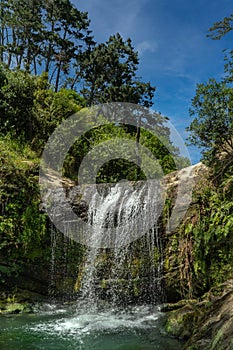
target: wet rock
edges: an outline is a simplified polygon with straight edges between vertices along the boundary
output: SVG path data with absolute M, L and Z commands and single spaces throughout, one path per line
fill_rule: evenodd
M 167 333 L 181 339 L 186 340 L 184 347 L 185 350 L 233 350 L 233 281 L 231 280 L 222 285 L 222 293 L 219 295 L 213 295 L 212 292 L 207 293 L 205 297 L 206 299 L 201 302 L 188 301 L 176 304 L 174 304 L 172 311 L 168 311 L 167 318 L 165 326 Z M 164 312 L 172 309 L 172 305 L 168 306 L 164 308 Z

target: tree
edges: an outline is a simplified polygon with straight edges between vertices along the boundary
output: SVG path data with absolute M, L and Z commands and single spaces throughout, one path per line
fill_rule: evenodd
M 77 76 L 81 77 L 83 85 L 81 92 L 85 97 L 88 106 L 100 103 L 111 102 L 129 102 L 142 105 L 148 107 L 152 106 L 152 99 L 154 95 L 155 88 L 150 85 L 152 84 L 141 82 L 140 80 L 136 75 L 139 62 L 137 52 L 134 51 L 130 38 L 124 41 L 118 32 L 116 35 L 112 35 L 106 43 L 95 45 L 86 52 L 84 54 L 78 63 Z
M 222 38 L 222 36 L 223 36 L 230 32 L 233 28 L 233 15 L 232 13 L 229 17 L 225 17 L 222 21 L 215 22 L 213 26 L 209 29 L 209 33 L 210 34 L 206 35 L 214 40 L 218 40 Z
M 137 75 L 139 59 L 130 39 L 124 41 L 120 34 L 112 35 L 106 43 L 95 44 L 91 35 L 87 13 L 81 12 L 68 0 L 21 0 L 11 0 L 7 2 L 3 0 L 0 8 L 2 15 L 0 22 L 0 39 L 2 44 L 0 54 L 3 63 L 13 71 L 6 70 L 6 76 L 0 92 L 3 111 L 2 117 L 3 123 L 1 127 L 2 132 L 15 132 L 19 134 L 39 150 L 48 137 L 60 122 L 84 106 L 100 105 L 106 102 L 129 102 L 127 112 L 132 121 L 125 125 L 123 120 L 121 132 L 128 133 L 129 138 L 136 140 L 135 153 L 138 166 L 140 163 L 139 144 L 143 138 L 142 128 L 149 126 L 153 129 L 159 129 L 159 134 L 169 139 L 168 128 L 162 124 L 168 119 L 158 114 L 150 112 L 147 108 L 152 106 L 155 88 L 148 82 L 143 82 Z M 142 109 L 137 117 L 134 112 L 135 104 L 141 105 Z M 174 164 L 170 163 L 170 159 L 166 158 L 167 169 L 173 168 Z M 111 128 L 112 134 L 116 126 L 117 122 Z M 41 76 L 37 76 L 40 71 L 46 72 Z M 140 166 L 138 167 L 138 178 L 140 178 Z M 75 69 L 77 75 L 71 77 Z M 32 77 L 29 73 L 34 73 L 36 77 Z M 30 87 L 27 100 L 26 93 Z M 73 91 L 62 86 L 70 87 Z M 106 135 L 102 132 L 103 140 Z M 79 96 L 84 95 L 84 99 Z
M 190 133 L 189 139 L 191 143 L 203 149 L 202 152 L 205 160 L 210 164 L 217 164 L 220 159 L 226 159 L 225 165 L 227 166 L 233 161 L 233 140 L 232 136 L 233 132 L 233 89 L 227 86 L 225 82 L 218 82 L 214 79 L 210 79 L 206 84 L 198 84 L 195 97 L 192 100 L 192 106 L 190 110 L 190 115 L 195 117 L 187 129 Z
M 232 14 L 228 17 L 226 17 L 222 20 L 214 23 L 214 25 L 209 29 L 209 33 L 207 36 L 214 40 L 219 40 L 224 36 L 229 33 L 233 30 L 233 14 Z M 227 47 L 224 51 L 226 52 L 225 57 L 226 64 L 225 65 L 225 71 L 226 75 L 224 79 L 225 82 L 232 83 L 233 81 L 233 50 Z
M 2 70 L 2 83 L 0 87 L 0 95 L 1 117 L 0 131 L 5 134 L 5 133 L 9 133 L 20 136 L 27 140 L 31 140 L 35 131 L 34 119 L 33 118 L 34 94 L 36 88 L 35 77 L 31 76 L 31 75 L 24 71 L 18 71 Z
M 78 182 L 79 168 L 85 156 L 92 152 L 91 156 L 86 164 L 87 168 L 85 168 L 82 177 L 87 183 L 95 172 L 97 182 L 117 182 L 123 179 L 127 179 L 131 181 L 145 180 L 146 176 L 143 170 L 153 178 L 161 176 L 161 169 L 166 174 L 177 169 L 177 163 L 174 159 L 178 154 L 177 150 L 173 146 L 173 154 L 170 146 L 169 150 L 157 137 L 147 130 L 141 128 L 141 136 L 140 145 L 146 148 L 158 161 L 158 163 L 151 162 L 149 156 L 143 155 L 142 164 L 139 164 L 136 152 L 129 145 L 126 149 L 123 142 L 127 141 L 135 141 L 135 135 L 131 133 L 125 124 L 111 124 L 107 124 L 93 128 L 84 134 L 73 144 L 68 153 L 65 161 L 63 169 L 65 176 L 69 177 Z M 114 154 L 115 147 L 118 153 L 122 156 L 105 161 L 104 160 L 108 159 L 109 154 Z M 104 161 L 98 169 L 99 160 Z M 112 145 L 106 141 L 113 141 Z M 97 145 L 102 146 L 99 149 Z
M 43 48 L 43 55 L 45 59 L 44 70 L 46 73 L 51 71 L 50 78 L 50 82 L 54 82 L 55 86 L 55 91 L 57 91 L 60 85 L 61 75 L 65 75 L 66 79 L 68 78 L 70 71 L 81 52 L 85 51 L 86 47 L 92 40 L 91 31 L 88 29 L 89 25 L 88 13 L 79 11 L 69 0 L 53 0 L 44 2 L 44 8 L 45 12 L 44 17 L 44 27 L 45 25 Z
M 48 139 L 55 129 L 62 121 L 78 111 L 85 106 L 85 100 L 75 91 L 62 88 L 57 92 L 52 89 L 48 81 L 48 77 L 46 72 L 36 79 L 36 90 L 34 93 L 33 116 L 35 121 L 36 127 L 35 134 L 33 142 L 33 147 L 40 151 L 44 144 Z
M 91 31 L 89 29 L 89 21 L 87 13 L 79 11 L 69 0 L 11 0 L 9 1 L 1 0 L 0 5 L 0 62 L 6 64 L 9 69 L 16 68 L 23 69 L 36 75 L 43 71 L 49 73 L 50 82 L 54 84 L 56 92 L 63 83 L 62 81 L 62 75 L 66 80 L 77 57 L 92 41 Z
M 4 54 L 7 37 L 7 23 L 9 16 L 9 4 L 7 0 L 1 0 L 0 5 L 0 16 L 1 20 L 0 23 L 0 63 L 2 64 L 5 60 Z
M 77 63 L 78 68 L 76 72 L 75 83 L 79 77 L 83 86 L 80 91 L 84 96 L 88 106 L 100 104 L 108 102 L 129 102 L 135 104 L 139 104 L 146 107 L 151 107 L 155 89 L 149 82 L 145 83 L 141 81 L 136 75 L 139 62 L 138 55 L 132 45 L 131 38 L 124 41 L 120 34 L 110 36 L 106 43 L 90 46 L 88 50 L 80 57 Z M 137 127 L 131 129 L 131 134 L 133 131 L 137 146 L 135 152 L 138 154 L 137 159 L 139 165 L 140 163 L 139 151 L 138 149 L 140 140 L 141 128 L 141 115 L 138 119 Z M 140 171 L 138 166 L 138 179 L 140 176 Z M 72 81 L 70 86 L 74 87 Z
M 233 50 L 230 50 L 228 56 L 224 57 L 227 61 L 225 69 L 226 76 L 219 82 L 214 79 L 210 79 L 206 84 L 197 84 L 196 94 L 192 101 L 192 106 L 190 110 L 190 115 L 195 117 L 187 129 L 190 133 L 189 140 L 195 145 L 202 148 L 203 159 L 213 166 L 217 174 L 223 174 L 231 166 L 233 159 L 233 140 L 232 136 L 233 130 L 233 89 L 231 84 L 233 80 Z M 226 17 L 221 21 L 215 23 L 209 30 L 208 37 L 218 40 L 228 33 L 232 31 L 233 27 L 233 15 L 230 15 L 230 17 Z
M 40 151 L 47 139 L 58 125 L 65 119 L 85 106 L 85 101 L 79 94 L 72 90 L 65 89 L 61 89 L 57 92 L 54 91 L 48 81 L 48 77 L 46 73 L 35 77 L 25 71 L 20 70 L 14 71 L 0 68 L 0 109 L 1 115 L 0 132 L 4 134 L 10 134 L 14 137 L 19 136 L 21 140 L 30 143 L 36 151 Z
M 1 1 L 0 5 L 1 11 L 1 63 L 6 63 L 9 68 L 17 67 L 19 69 L 23 67 L 28 71 L 33 68 L 35 75 L 37 71 L 36 62 L 40 53 L 40 46 L 42 39 L 42 30 L 43 26 L 42 21 L 42 0 L 32 0 L 34 1 L 25 0 L 21 1 L 17 0 L 6 1 Z

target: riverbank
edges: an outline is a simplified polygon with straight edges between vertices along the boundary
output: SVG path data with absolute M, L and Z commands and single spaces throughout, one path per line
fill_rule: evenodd
M 233 350 L 233 280 L 228 280 L 217 288 L 216 287 L 211 290 L 202 297 L 201 300 L 192 300 L 180 301 L 179 303 L 167 305 L 163 310 L 167 312 L 167 319 L 165 325 L 166 332 L 169 334 L 185 341 L 184 350 Z

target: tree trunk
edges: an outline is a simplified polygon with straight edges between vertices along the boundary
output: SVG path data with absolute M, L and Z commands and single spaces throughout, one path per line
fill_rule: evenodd
M 63 57 L 62 56 L 64 51 L 64 56 L 65 54 L 64 50 L 63 52 L 62 50 L 59 56 L 59 60 L 57 73 L 55 86 L 55 90 L 57 93 L 59 86 L 60 78 L 62 65 L 62 61 Z M 67 27 L 64 32 L 63 39 L 64 42 L 66 39 L 67 31 Z

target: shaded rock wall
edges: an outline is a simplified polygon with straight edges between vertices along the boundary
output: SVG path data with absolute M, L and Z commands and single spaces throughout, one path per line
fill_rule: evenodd
M 185 341 L 184 346 L 185 350 L 233 350 L 233 280 L 228 280 L 222 285 L 204 295 L 201 301 L 190 300 L 181 302 L 174 305 L 166 306 L 165 311 L 168 311 L 165 327 L 168 333 Z M 175 310 L 169 311 L 169 308 Z
M 208 170 L 201 162 L 195 165 L 167 175 L 161 180 L 161 186 L 163 187 L 164 205 L 162 214 L 156 224 L 159 228 L 159 234 L 163 248 L 162 257 L 160 257 L 163 261 L 163 284 L 167 300 L 174 301 L 181 299 L 183 295 L 190 293 L 191 283 L 190 278 L 191 274 L 189 270 L 192 263 L 192 247 L 189 240 L 180 230 L 180 228 L 195 219 L 196 214 L 198 210 L 198 204 L 192 196 L 193 192 L 204 181 L 208 181 L 205 179 Z M 71 222 L 70 227 L 74 240 L 79 241 L 84 238 L 79 234 L 85 235 L 85 232 L 79 232 L 74 225 L 72 229 L 72 215 L 75 213 L 83 222 L 87 222 L 88 201 L 95 191 L 95 185 L 76 186 L 69 180 L 64 179 L 60 180 L 53 174 L 47 173 L 46 182 L 49 188 L 46 195 L 50 204 L 53 200 L 53 204 L 50 210 L 50 214 L 59 224 L 65 221 Z M 132 248 L 131 255 L 135 254 L 134 265 L 137 266 L 141 265 L 142 259 L 145 252 L 143 252 L 143 239 L 140 239 Z M 141 269 L 138 275 L 130 270 L 128 274 L 129 276 L 133 275 L 136 280 L 148 278 L 148 270 Z M 102 184 L 97 186 L 100 192 L 107 194 L 114 184 Z M 77 269 L 77 279 L 73 282 L 76 291 L 78 291 L 77 284 L 80 288 L 81 282 L 82 268 Z M 66 286 L 62 282 L 62 275 L 56 276 L 54 280 L 59 279 L 60 283 L 55 283 L 60 290 Z M 110 278 L 103 276 L 103 280 L 100 279 L 100 285 L 104 286 L 108 286 Z M 71 291 L 72 277 L 74 280 L 74 273 L 69 280 L 69 292 Z M 128 184 L 136 188 L 141 184 L 133 183 Z M 137 290 L 137 294 L 143 295 L 143 292 Z M 148 264 L 147 263 L 144 258 L 144 265 Z M 132 266 L 132 261 L 127 263 Z M 70 208 L 74 212 L 70 214 Z M 105 272 L 109 267 L 105 266 Z M 138 284 L 143 287 L 144 283 Z M 125 280 L 123 284 L 128 284 Z M 52 201 L 48 199 L 52 197 Z

